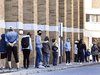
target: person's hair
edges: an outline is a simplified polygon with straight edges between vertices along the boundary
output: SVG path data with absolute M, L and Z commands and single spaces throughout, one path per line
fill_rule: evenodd
M 14 31 L 13 27 L 12 29 L 9 29 L 9 31 Z
M 29 31 L 27 34 L 28 35 L 31 37 L 31 35 Z
M 49 39 L 47 35 L 44 40 L 45 41 L 47 41 L 48 40 L 49 42 Z
M 51 40 L 53 41 L 51 42 L 55 42 L 55 38 Z
M 38 30 L 37 33 L 38 33 L 42 30 Z

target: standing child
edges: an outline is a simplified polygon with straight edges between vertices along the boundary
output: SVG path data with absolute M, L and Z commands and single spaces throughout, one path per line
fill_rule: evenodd
M 77 47 L 78 41 L 75 41 L 74 50 L 75 57 L 74 60 L 76 63 L 78 60 L 78 48 Z
M 88 63 L 89 61 L 90 53 L 88 48 L 86 52 L 86 54 L 88 59 Z
M 6 46 L 5 39 L 5 34 L 2 34 L 1 37 L 2 39 L 0 41 L 0 49 L 1 57 L 0 66 L 0 70 L 5 69 L 5 65 L 7 56 Z

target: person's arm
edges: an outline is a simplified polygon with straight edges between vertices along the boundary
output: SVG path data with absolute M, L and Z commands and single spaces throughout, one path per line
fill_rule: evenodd
M 33 50 L 32 45 L 31 38 L 29 38 L 29 47 L 32 52 Z
M 49 43 L 49 49 L 51 49 L 51 46 L 49 41 L 48 45 Z
M 42 44 L 42 42 L 38 40 L 40 39 L 39 36 L 36 36 L 35 41 L 36 41 L 36 45 L 38 45 Z
M 16 39 L 13 43 L 13 45 L 17 43 L 19 39 L 18 33 L 17 32 Z
M 5 41 L 8 45 L 10 42 L 8 40 L 7 35 L 6 33 L 5 36 Z
M 66 44 L 66 41 L 64 44 L 64 48 L 67 49 L 68 48 Z

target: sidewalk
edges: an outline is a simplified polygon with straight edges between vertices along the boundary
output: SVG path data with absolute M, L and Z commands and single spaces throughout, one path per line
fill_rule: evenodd
M 88 66 L 93 65 L 100 64 L 100 63 L 94 63 L 90 62 L 92 63 L 83 63 L 81 66 L 80 64 L 72 63 L 72 65 L 66 66 L 66 64 L 65 63 L 59 64 L 56 66 L 50 65 L 50 67 L 47 67 L 44 69 L 35 68 L 31 66 L 29 69 L 23 69 L 19 71 L 17 71 L 17 70 L 13 68 L 13 69 L 9 71 L 9 69 L 4 70 L 0 71 L 0 73 L 3 72 L 1 75 L 26 75 L 36 73 L 44 72 L 53 71 L 62 70 L 70 68 L 74 68 Z

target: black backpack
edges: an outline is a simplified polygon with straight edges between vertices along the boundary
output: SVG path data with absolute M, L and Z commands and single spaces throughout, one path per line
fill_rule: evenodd
M 23 38 L 22 38 L 21 42 L 22 48 L 27 48 L 29 45 L 29 37 L 25 37 Z

